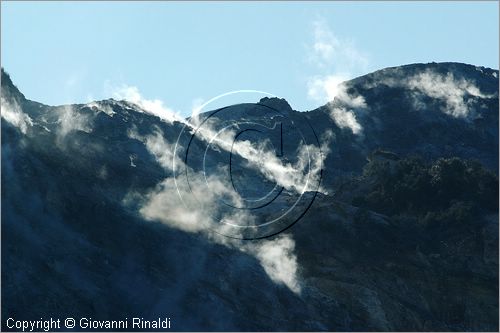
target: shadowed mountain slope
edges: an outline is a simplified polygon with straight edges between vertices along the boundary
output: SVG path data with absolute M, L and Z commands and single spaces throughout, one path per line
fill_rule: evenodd
M 164 121 L 135 104 L 112 99 L 79 105 L 49 106 L 26 99 L 2 69 L 2 317 L 28 321 L 50 316 L 112 320 L 136 317 L 152 320 L 170 316 L 173 330 L 261 331 L 278 330 L 388 331 L 449 330 L 498 331 L 498 70 L 455 63 L 431 63 L 388 68 L 345 82 L 333 102 L 308 112 L 296 112 L 282 99 L 263 99 L 258 104 L 279 110 L 287 121 L 304 124 L 304 116 L 314 131 L 304 133 L 306 142 L 318 137 L 324 154 L 320 192 L 301 220 L 283 233 L 265 240 L 241 241 L 220 237 L 197 226 L 208 212 L 183 210 L 172 182 L 172 148 L 185 124 L 183 120 Z M 236 107 L 233 118 L 273 124 L 272 112 L 256 114 L 252 108 Z M 251 195 L 259 190 L 258 175 L 244 171 L 237 186 L 248 186 Z M 283 131 L 284 149 L 293 150 L 300 140 L 292 131 Z M 193 151 L 202 155 L 202 139 L 193 139 Z M 279 147 L 279 137 L 271 135 L 272 148 Z M 204 163 L 216 165 L 218 158 L 209 158 Z M 213 117 L 215 123 L 222 123 L 228 119 Z M 190 142 L 182 138 L 178 144 L 185 146 Z M 278 204 L 286 205 L 290 196 Z

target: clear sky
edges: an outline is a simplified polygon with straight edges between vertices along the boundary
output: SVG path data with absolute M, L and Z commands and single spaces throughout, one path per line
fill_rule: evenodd
M 193 105 L 225 92 L 241 89 L 255 89 L 285 97 L 296 110 L 312 109 L 324 103 L 329 97 L 322 87 L 329 78 L 351 78 L 385 67 L 420 62 L 456 61 L 499 69 L 499 29 L 498 2 L 259 2 L 255 3 L 243 2 L 187 2 L 3 2 L 1 6 L 1 62 L 15 83 L 28 98 L 52 105 L 109 98 L 124 87 L 136 87 L 144 98 L 162 100 L 166 106 L 183 114 L 189 114 Z

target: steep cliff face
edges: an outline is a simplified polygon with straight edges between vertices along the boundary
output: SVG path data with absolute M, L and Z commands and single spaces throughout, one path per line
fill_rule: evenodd
M 175 144 L 192 147 L 195 156 L 203 156 L 206 146 L 202 139 L 179 135 L 186 128 L 183 119 L 164 121 L 132 103 L 110 99 L 86 104 L 51 107 L 26 99 L 2 69 L 2 318 L 33 319 L 52 316 L 117 320 L 127 317 L 170 317 L 176 330 L 498 330 L 498 70 L 453 63 L 409 65 L 381 70 L 344 83 L 335 100 L 311 112 L 294 112 L 285 100 L 261 99 L 258 113 L 254 106 L 234 106 L 230 116 L 242 123 L 262 123 L 271 141 L 254 151 L 268 158 L 280 155 L 280 151 L 301 153 L 300 144 L 316 142 L 323 154 L 321 188 L 304 216 L 293 227 L 269 239 L 249 241 L 232 240 L 204 230 L 205 215 L 224 216 L 225 210 L 217 209 L 209 192 L 199 191 L 199 199 L 212 209 L 184 209 L 174 182 L 175 167 L 186 163 L 185 155 L 174 157 Z M 268 176 L 255 172 L 276 170 L 249 166 L 242 154 L 236 162 L 232 186 L 245 189 L 251 199 L 268 187 Z M 276 200 L 277 209 L 286 209 L 302 177 L 280 178 L 273 174 L 285 197 Z M 220 171 L 221 155 L 215 154 L 189 169 L 195 174 L 205 167 Z M 228 184 L 209 177 L 206 181 L 224 197 Z M 274 124 L 298 124 L 302 138 L 290 130 L 278 131 Z M 213 116 L 210 112 L 201 116 L 220 125 L 230 120 L 221 113 Z M 301 165 L 298 157 L 285 160 L 284 165 Z M 249 219 L 253 214 L 242 214 L 233 219 Z M 313 190 L 307 190 L 304 197 L 312 198 Z

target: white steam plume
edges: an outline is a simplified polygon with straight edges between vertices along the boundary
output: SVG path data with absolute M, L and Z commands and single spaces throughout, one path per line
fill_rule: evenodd
M 33 126 L 33 122 L 31 118 L 26 114 L 22 111 L 20 107 L 16 101 L 9 102 L 7 99 L 2 96 L 1 99 L 1 117 L 11 124 L 19 129 L 25 135 L 29 126 Z

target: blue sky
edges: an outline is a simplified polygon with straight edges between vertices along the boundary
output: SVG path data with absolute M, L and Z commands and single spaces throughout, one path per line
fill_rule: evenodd
M 1 7 L 1 64 L 11 75 L 14 82 L 28 98 L 52 105 L 80 102 L 117 96 L 117 91 L 132 90 L 143 98 L 162 100 L 165 106 L 183 114 L 189 114 L 193 106 L 225 92 L 243 89 L 254 89 L 269 92 L 287 99 L 295 110 L 307 110 L 315 108 L 330 99 L 325 83 L 358 76 L 385 67 L 418 62 L 455 61 L 490 67 L 498 69 L 499 49 L 498 18 L 498 2 L 320 2 L 312 3 L 256 2 L 213 3 L 199 2 L 2 2 Z

